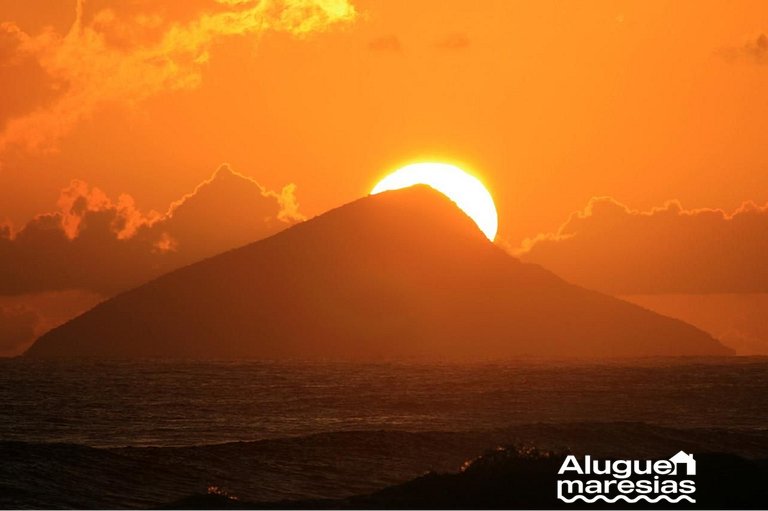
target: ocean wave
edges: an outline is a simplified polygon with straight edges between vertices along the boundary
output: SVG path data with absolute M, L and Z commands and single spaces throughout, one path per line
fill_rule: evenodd
M 569 451 L 607 457 L 637 458 L 667 456 L 683 448 L 688 452 L 724 452 L 739 455 L 739 459 L 768 457 L 768 431 L 710 429 L 678 429 L 631 422 L 591 422 L 587 423 L 537 423 L 490 430 L 443 432 L 413 432 L 393 430 L 343 431 L 242 442 L 178 447 L 142 447 L 96 448 L 77 444 L 0 441 L 0 508 L 118 507 L 125 508 L 153 507 L 203 492 L 213 485 L 239 498 L 241 502 L 270 502 L 330 499 L 334 502 L 419 480 L 426 474 L 462 474 L 466 477 L 499 478 L 503 461 L 488 455 L 478 458 L 478 454 L 503 446 L 520 446 L 518 451 L 501 451 L 527 473 L 535 469 L 554 470 L 536 455 L 525 458 L 524 453 Z
M 642 496 L 634 498 L 624 496 L 568 499 L 564 502 L 558 499 L 555 490 L 558 470 L 565 458 L 565 454 L 543 450 L 529 446 L 507 446 L 491 450 L 465 464 L 462 470 L 444 474 L 428 473 L 409 481 L 373 492 L 339 499 L 314 499 L 250 502 L 242 500 L 228 493 L 218 493 L 191 496 L 169 504 L 169 508 L 258 508 L 305 509 L 556 509 L 567 508 L 576 501 L 592 504 L 602 501 L 614 508 L 632 508 L 640 500 L 652 505 L 661 502 L 681 504 L 688 507 L 709 509 L 762 508 L 768 495 L 764 482 L 768 474 L 768 460 L 748 460 L 738 456 L 726 454 L 697 454 L 700 472 L 695 478 L 697 482 L 696 497 Z

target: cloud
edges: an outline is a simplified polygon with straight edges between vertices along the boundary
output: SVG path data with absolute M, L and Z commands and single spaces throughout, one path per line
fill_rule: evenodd
M 302 219 L 295 196 L 295 185 L 288 185 L 280 192 L 268 191 L 252 179 L 235 172 L 224 164 L 210 179 L 203 182 L 191 193 L 174 202 L 165 213 L 139 211 L 130 196 L 124 194 L 112 201 L 104 192 L 81 181 L 75 181 L 61 192 L 57 211 L 39 215 L 15 233 L 7 226 L 0 228 L 0 294 L 15 294 L 72 289 L 86 290 L 109 295 L 136 285 L 178 267 L 273 234 Z
M 66 34 L 60 34 L 49 28 L 37 35 L 28 34 L 12 23 L 0 23 L 0 69 L 24 69 L 23 79 L 34 86 L 30 89 L 19 88 L 14 81 L 3 81 L 0 92 L 4 96 L 16 89 L 17 100 L 0 115 L 8 117 L 0 135 L 0 151 L 14 144 L 26 149 L 50 149 L 81 120 L 86 119 L 101 105 L 112 102 L 134 105 L 161 92 L 198 88 L 213 44 L 222 38 L 236 35 L 253 36 L 269 31 L 279 31 L 301 36 L 324 29 L 336 23 L 354 20 L 356 10 L 345 0 L 221 0 L 209 2 L 206 8 L 184 22 L 168 19 L 160 12 L 123 12 L 114 8 L 101 10 L 89 18 L 84 17 L 84 0 L 77 0 L 76 21 Z M 153 4 L 142 4 L 146 9 Z
M 14 356 L 20 353 L 35 337 L 35 329 L 39 320 L 38 316 L 35 312 L 24 307 L 0 307 L 0 356 Z
M 721 50 L 721 55 L 727 60 L 732 62 L 739 61 L 745 61 L 763 65 L 768 64 L 768 35 L 762 33 L 750 39 L 740 46 L 732 47 L 728 47 Z
M 718 209 L 684 209 L 678 201 L 672 201 L 646 212 L 633 210 L 609 197 L 592 198 L 584 210 L 572 214 L 556 233 L 541 234 L 524 242 L 517 254 L 524 260 L 539 263 L 570 281 L 590 288 L 616 294 L 663 293 L 723 293 L 768 292 L 768 204 L 762 207 L 747 202 L 730 214 Z
M 68 187 L 63 189 L 57 202 L 62 228 L 68 239 L 75 239 L 79 234 L 82 221 L 88 214 L 107 210 L 112 212 L 113 218 L 110 228 L 119 240 L 131 237 L 141 226 L 151 224 L 161 216 L 153 211 L 145 215 L 136 209 L 133 198 L 129 195 L 122 193 L 114 203 L 103 191 L 95 187 L 91 188 L 85 182 L 78 180 L 73 180 Z
M 47 107 L 65 91 L 65 82 L 49 75 L 43 68 L 32 53 L 23 48 L 24 34 L 14 26 L 4 23 L 0 27 L 0 81 L 3 99 L 0 103 L 0 131 L 4 127 L 8 120 L 16 116 L 24 114 L 36 108 Z
M 368 44 L 368 48 L 373 51 L 380 52 L 389 52 L 400 53 L 402 50 L 402 46 L 398 37 L 393 35 L 385 35 L 371 40 Z
M 162 219 L 150 223 L 138 232 L 138 238 L 152 240 L 154 246 L 162 251 L 172 251 L 187 255 L 189 261 L 200 258 L 200 254 L 210 255 L 263 238 L 305 218 L 298 210 L 294 184 L 287 185 L 278 193 L 264 188 L 253 179 L 233 171 L 228 165 L 222 165 L 211 178 L 198 185 L 194 191 L 172 204 Z
M 448 51 L 458 51 L 466 49 L 470 46 L 470 39 L 466 34 L 460 33 L 452 33 L 446 35 L 435 42 L 435 47 L 441 50 Z

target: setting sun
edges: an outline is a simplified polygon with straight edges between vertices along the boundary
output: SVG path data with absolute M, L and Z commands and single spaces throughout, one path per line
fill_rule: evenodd
M 385 191 L 400 189 L 419 184 L 424 184 L 430 186 L 445 195 L 453 201 L 477 224 L 480 229 L 492 242 L 495 238 L 498 227 L 498 220 L 496 208 L 491 195 L 484 185 L 476 178 L 456 166 L 443 163 L 424 162 L 407 165 L 390 174 L 379 182 L 370 193 L 375 194 Z

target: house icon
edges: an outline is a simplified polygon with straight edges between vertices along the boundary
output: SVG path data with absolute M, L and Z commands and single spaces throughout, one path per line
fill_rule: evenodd
M 674 471 L 672 474 L 677 475 L 677 469 L 679 464 L 686 464 L 686 475 L 696 475 L 696 461 L 692 454 L 688 454 L 681 450 L 676 454 L 669 459 L 674 465 Z

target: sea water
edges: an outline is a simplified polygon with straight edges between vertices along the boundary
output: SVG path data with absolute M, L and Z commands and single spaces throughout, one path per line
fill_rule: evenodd
M 519 360 L 489 364 L 346 363 L 230 361 L 82 361 L 0 360 L 0 507 L 93 506 L 141 507 L 155 505 L 218 485 L 251 499 L 334 497 L 366 491 L 415 477 L 427 470 L 454 470 L 466 459 L 500 443 L 532 442 L 597 451 L 614 449 L 616 454 L 643 454 L 642 450 L 682 448 L 694 441 L 710 450 L 736 450 L 743 455 L 767 456 L 768 400 L 768 358 L 651 359 L 604 362 Z

